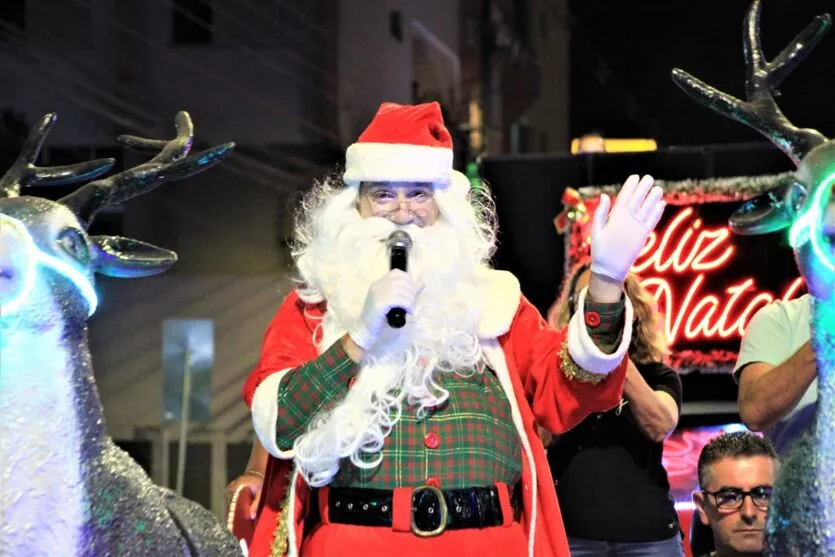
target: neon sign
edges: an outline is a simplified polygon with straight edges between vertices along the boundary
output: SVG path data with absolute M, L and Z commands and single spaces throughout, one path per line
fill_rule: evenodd
M 665 330 L 672 347 L 683 340 L 738 338 L 742 336 L 749 321 L 756 311 L 776 299 L 788 300 L 796 297 L 803 289 L 802 278 L 796 278 L 778 294 L 758 289 L 756 280 L 753 276 L 731 277 L 732 283 L 724 286 L 719 292 L 711 292 L 707 284 L 710 277 L 719 273 L 733 261 L 737 249 L 731 242 L 731 233 L 727 226 L 707 227 L 690 206 L 679 210 L 661 231 L 652 233 L 631 270 L 642 276 L 642 283 L 653 296 L 660 309 L 665 315 Z

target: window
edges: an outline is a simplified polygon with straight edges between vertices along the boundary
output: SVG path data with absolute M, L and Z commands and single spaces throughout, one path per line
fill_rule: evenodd
M 173 0 L 172 6 L 173 24 L 173 43 L 186 45 L 205 44 L 211 44 L 213 39 L 212 26 L 213 14 L 210 0 Z

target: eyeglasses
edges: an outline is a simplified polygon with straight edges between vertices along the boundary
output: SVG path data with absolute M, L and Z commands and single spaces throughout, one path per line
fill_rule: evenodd
M 417 188 L 409 189 L 404 192 L 394 188 L 374 187 L 369 187 L 359 193 L 369 200 L 372 215 L 376 217 L 389 218 L 401 211 L 406 211 L 421 221 L 425 221 L 432 211 L 434 199 L 433 191 L 429 188 Z
M 721 510 L 736 510 L 742 507 L 746 496 L 750 496 L 752 501 L 755 506 L 761 509 L 767 509 L 769 505 L 773 490 L 772 486 L 763 485 L 755 487 L 753 489 L 746 491 L 736 488 L 727 488 L 712 492 L 703 490 L 704 494 L 714 496 L 716 507 Z
M 361 193 L 373 203 L 379 206 L 407 204 L 413 207 L 418 207 L 426 205 L 430 203 L 435 199 L 431 188 L 417 188 L 407 191 L 401 196 L 396 190 L 372 187 Z

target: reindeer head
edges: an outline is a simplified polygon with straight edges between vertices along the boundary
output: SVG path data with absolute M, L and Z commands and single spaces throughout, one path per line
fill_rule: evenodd
M 12 326 L 37 329 L 54 325 L 56 310 L 67 321 L 84 321 L 96 310 L 97 300 L 94 285 L 94 273 L 123 278 L 143 277 L 165 271 L 177 261 L 176 253 L 134 239 L 112 236 L 90 236 L 86 231 L 98 211 L 154 189 L 165 182 L 185 178 L 213 166 L 230 153 L 235 144 L 227 143 L 189 156 L 193 133 L 192 123 L 187 113 L 181 112 L 176 115 L 177 137 L 169 141 L 144 139 L 132 136 L 121 136 L 118 141 L 128 148 L 158 152 L 150 161 L 110 177 L 93 181 L 58 201 L 20 195 L 22 188 L 32 185 L 51 185 L 85 181 L 102 175 L 112 167 L 113 159 L 103 159 L 59 167 L 36 167 L 34 163 L 47 134 L 57 119 L 54 114 L 47 114 L 30 134 L 18 159 L 0 181 L 0 324 L 4 330 Z
M 745 203 L 730 219 L 730 229 L 739 234 L 762 234 L 790 228 L 789 236 L 799 268 L 812 295 L 820 300 L 835 300 L 835 175 L 835 143 L 816 130 L 796 127 L 782 114 L 774 98 L 778 87 L 788 75 L 810 52 L 832 25 L 829 14 L 818 16 L 771 62 L 767 61 L 762 51 L 759 30 L 761 1 L 753 0 L 746 15 L 744 29 L 744 49 L 746 68 L 746 101 L 735 98 L 708 85 L 678 68 L 672 72 L 674 82 L 699 103 L 755 129 L 767 137 L 792 159 L 797 167 L 794 180 Z

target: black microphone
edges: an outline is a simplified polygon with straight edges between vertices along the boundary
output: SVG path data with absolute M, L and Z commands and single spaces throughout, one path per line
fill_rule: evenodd
M 391 233 L 386 242 L 389 251 L 390 259 L 390 270 L 398 269 L 405 272 L 407 271 L 408 252 L 412 245 L 412 239 L 404 230 L 396 230 Z M 390 327 L 395 328 L 401 328 L 405 325 L 406 319 L 406 311 L 402 308 L 392 308 L 387 315 L 387 321 Z

